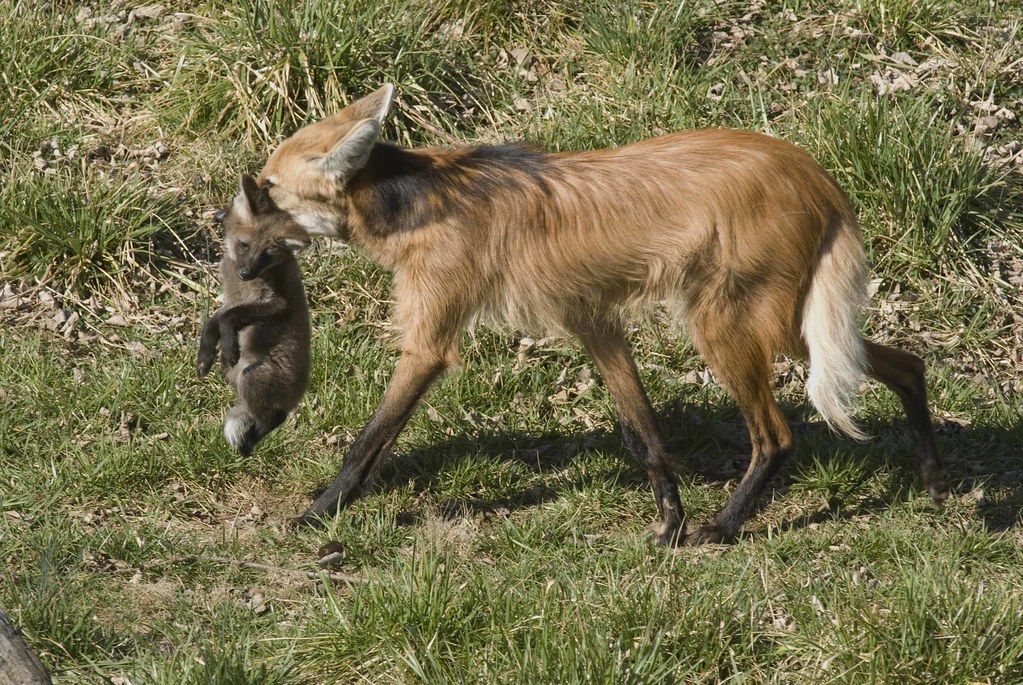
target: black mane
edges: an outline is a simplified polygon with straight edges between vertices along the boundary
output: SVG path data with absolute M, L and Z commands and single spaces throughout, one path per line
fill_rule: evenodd
M 546 194 L 549 168 L 546 153 L 534 146 L 524 143 L 478 146 L 439 154 L 428 150 L 417 151 L 382 142 L 374 146 L 366 165 L 350 182 L 352 196 L 365 214 L 370 230 L 378 232 L 411 231 L 429 223 L 441 215 L 477 207 L 482 203 L 489 203 L 493 192 L 504 192 L 529 185 L 540 188 Z

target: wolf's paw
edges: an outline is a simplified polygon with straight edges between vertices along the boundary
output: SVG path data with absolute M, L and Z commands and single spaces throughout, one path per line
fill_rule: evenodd
M 684 544 L 688 546 L 695 546 L 707 544 L 729 544 L 735 542 L 735 536 L 727 533 L 717 526 L 713 524 L 705 524 L 684 535 Z
M 646 532 L 656 545 L 664 547 L 677 547 L 683 544 L 685 536 L 684 527 L 681 522 L 675 525 L 669 525 L 662 521 L 658 521 L 647 526 Z

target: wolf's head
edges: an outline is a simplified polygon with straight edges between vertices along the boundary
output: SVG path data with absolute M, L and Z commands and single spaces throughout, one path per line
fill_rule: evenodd
M 387 84 L 329 117 L 300 129 L 282 144 L 271 156 L 259 175 L 259 183 L 270 184 L 269 195 L 277 206 L 309 233 L 345 238 L 347 234 L 347 211 L 344 196 L 347 183 L 368 161 L 394 97 L 394 86 Z
M 225 212 L 223 221 L 225 232 L 225 253 L 234 263 L 237 275 L 243 280 L 252 280 L 267 270 L 292 257 L 310 244 L 310 237 L 288 214 L 276 206 L 269 193 L 269 183 L 260 187 L 252 176 L 245 174 L 241 176 L 239 192 L 233 202 Z

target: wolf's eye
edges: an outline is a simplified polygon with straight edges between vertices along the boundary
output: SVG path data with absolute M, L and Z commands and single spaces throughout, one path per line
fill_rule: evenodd
M 244 251 L 248 250 L 249 246 L 250 246 L 248 241 L 240 240 L 238 242 L 238 248 L 243 251 Z

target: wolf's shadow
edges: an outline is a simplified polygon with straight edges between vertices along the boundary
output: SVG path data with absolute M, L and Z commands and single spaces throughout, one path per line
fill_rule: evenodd
M 444 471 L 467 456 L 516 461 L 519 468 L 535 474 L 565 472 L 579 454 L 590 450 L 610 455 L 619 461 L 619 468 L 558 481 L 558 489 L 531 480 L 529 487 L 508 489 L 498 497 L 469 497 L 445 502 L 443 512 L 498 512 L 533 507 L 558 498 L 558 490 L 586 487 L 596 481 L 614 481 L 617 487 L 648 489 L 646 472 L 625 447 L 619 429 L 599 429 L 531 434 L 512 430 L 474 429 L 467 424 L 468 432 L 393 455 L 380 471 L 373 489 L 386 489 L 397 483 L 410 483 L 416 492 L 431 492 L 441 487 Z M 873 440 L 860 444 L 836 434 L 820 422 L 802 420 L 808 411 L 802 406 L 782 406 L 793 430 L 796 446 L 785 466 L 772 480 L 760 506 L 797 481 L 800 471 L 814 460 L 841 459 L 852 462 L 862 473 L 890 473 L 882 490 L 850 507 L 833 500 L 821 509 L 783 525 L 787 530 L 838 518 L 849 518 L 887 509 L 920 489 L 917 463 L 907 426 L 901 413 L 882 420 L 869 419 L 862 424 Z M 938 448 L 948 474 L 953 497 L 984 491 L 990 494 L 977 498 L 978 511 L 989 531 L 1007 530 L 1020 524 L 1023 495 L 1023 423 L 1009 429 L 986 427 L 963 427 L 950 422 L 935 421 Z M 659 408 L 658 421 L 670 452 L 675 455 L 682 480 L 691 476 L 708 483 L 722 485 L 740 479 L 749 463 L 750 445 L 747 430 L 738 410 L 726 404 L 695 406 L 678 400 Z M 697 520 L 708 520 L 714 512 L 688 511 Z

